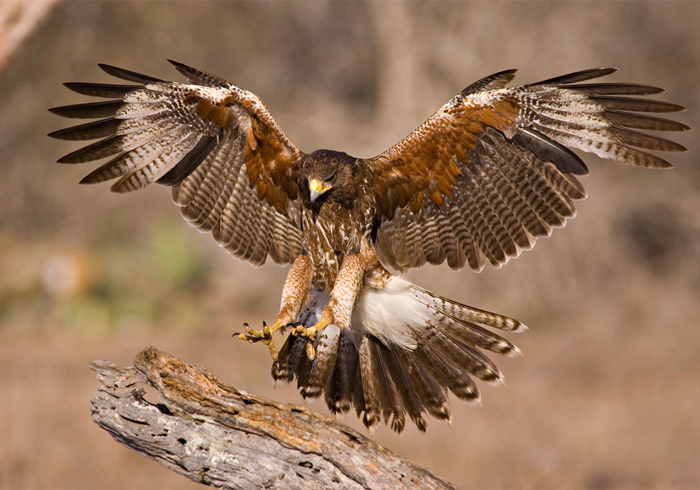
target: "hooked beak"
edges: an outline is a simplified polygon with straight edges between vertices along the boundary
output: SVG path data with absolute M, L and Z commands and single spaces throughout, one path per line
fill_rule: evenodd
M 332 186 L 320 181 L 313 179 L 309 181 L 310 198 L 311 202 L 315 202 L 319 196 L 328 191 Z

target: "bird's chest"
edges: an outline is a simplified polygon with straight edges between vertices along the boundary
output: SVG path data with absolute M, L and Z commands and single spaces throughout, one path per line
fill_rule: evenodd
M 332 289 L 339 270 L 346 255 L 359 253 L 361 240 L 369 233 L 369 226 L 365 225 L 361 216 L 351 210 L 335 204 L 327 204 L 322 207 L 318 214 L 314 214 L 311 210 L 305 209 L 302 213 L 302 222 L 304 234 L 304 249 L 311 257 L 314 267 L 314 284 L 329 293 Z

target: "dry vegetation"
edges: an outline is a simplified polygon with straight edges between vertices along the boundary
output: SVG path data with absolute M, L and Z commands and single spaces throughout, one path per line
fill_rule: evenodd
M 517 81 L 527 82 L 593 66 L 617 66 L 622 70 L 611 79 L 655 84 L 669 89 L 663 97 L 691 108 L 678 118 L 696 130 L 677 137 L 691 152 L 670 156 L 677 168 L 671 172 L 649 171 L 586 158 L 593 173 L 584 180 L 591 197 L 579 205 L 580 217 L 502 270 L 454 273 L 440 267 L 411 273 L 413 280 L 449 297 L 516 317 L 532 329 L 512 339 L 525 351 L 525 358 L 499 360 L 509 386 L 484 389 L 484 408 L 470 408 L 455 402 L 453 427 L 433 423 L 425 436 L 410 428 L 400 437 L 382 427 L 374 439 L 464 488 L 525 488 L 655 489 L 700 487 L 700 167 L 696 142 L 699 119 L 700 2 L 327 3 L 323 2 L 166 3 L 82 2 L 59 4 L 5 66 L 0 76 L 0 386 L 0 488 L 195 488 L 193 484 L 119 446 L 89 420 L 89 400 L 97 384 L 87 364 L 92 359 L 111 359 L 124 366 L 146 345 L 154 345 L 192 363 L 201 364 L 236 387 L 281 401 L 301 401 L 293 388 L 272 390 L 266 349 L 230 339 L 244 320 L 254 323 L 275 317 L 285 270 L 270 265 L 258 270 L 227 257 L 208 236 L 191 231 L 171 204 L 167 188 L 151 188 L 130 196 L 110 195 L 107 186 L 77 187 L 88 167 L 56 165 L 52 162 L 77 146 L 44 137 L 66 123 L 45 111 L 48 107 L 82 101 L 61 86 L 64 81 L 109 81 L 95 66 L 105 62 L 166 78 L 178 76 L 164 60 L 169 57 L 215 73 L 260 95 L 290 137 L 305 152 L 325 146 L 362 157 L 377 154 L 408 133 L 458 91 L 477 78 L 506 68 L 521 68 Z

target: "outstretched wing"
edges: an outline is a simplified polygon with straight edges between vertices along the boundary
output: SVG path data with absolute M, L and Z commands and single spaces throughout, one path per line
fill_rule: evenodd
M 235 256 L 261 266 L 269 255 L 277 264 L 291 263 L 301 250 L 301 231 L 298 223 L 297 182 L 299 162 L 303 155 L 286 136 L 257 96 L 232 85 L 220 78 L 170 61 L 188 80 L 188 84 L 169 82 L 106 65 L 99 65 L 108 74 L 136 84 L 114 85 L 90 83 L 66 83 L 69 89 L 84 95 L 108 98 L 114 100 L 53 108 L 51 112 L 66 117 L 100 120 L 53 132 L 49 136 L 70 140 L 102 140 L 64 156 L 59 163 L 81 163 L 116 156 L 80 181 L 89 184 L 119 178 L 111 188 L 112 192 L 131 192 L 154 182 L 173 187 L 173 200 L 181 209 L 183 217 L 202 232 L 211 231 L 218 244 Z
M 655 168 L 671 168 L 668 162 L 641 149 L 664 151 L 686 151 L 684 146 L 637 130 L 680 131 L 690 129 L 681 123 L 639 113 L 675 112 L 685 110 L 678 105 L 635 97 L 663 92 L 660 88 L 628 83 L 577 83 L 613 73 L 615 69 L 600 67 L 514 88 L 503 88 L 515 76 L 515 70 L 504 71 L 481 80 L 468 87 L 444 106 L 421 126 L 395 146 L 367 162 L 372 167 L 378 209 L 375 248 L 383 262 L 399 270 L 447 261 L 454 270 L 468 264 L 473 270 L 481 271 L 487 258 L 496 268 L 533 246 L 537 237 L 550 235 L 553 227 L 563 226 L 568 218 L 575 216 L 574 200 L 586 198 L 585 190 L 575 176 L 589 173 L 586 166 L 570 147 L 629 164 Z

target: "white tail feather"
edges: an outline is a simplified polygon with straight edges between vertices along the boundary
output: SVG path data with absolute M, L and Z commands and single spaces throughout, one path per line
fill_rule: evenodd
M 491 351 L 510 357 L 522 354 L 518 348 L 486 327 L 522 332 L 526 327 L 515 320 L 454 302 L 390 274 L 380 266 L 365 277 L 362 291 L 354 307 L 349 330 L 330 325 L 322 330 L 314 343 L 316 354 L 314 361 L 307 359 L 305 338 L 290 336 L 272 370 L 272 377 L 282 382 L 296 378 L 302 397 L 314 400 L 325 394 L 325 402 L 333 412 L 345 412 L 353 406 L 367 427 L 373 428 L 383 420 L 398 432 L 402 431 L 408 416 L 422 432 L 428 427 L 423 414 L 430 414 L 443 421 L 450 418 L 447 390 L 468 403 L 479 403 L 481 397 L 475 379 L 491 384 L 503 384 L 503 377 L 499 369 L 481 350 Z M 306 305 L 299 319 L 307 328 L 318 322 L 329 299 L 328 293 L 314 291 L 311 301 Z
M 386 278 L 381 284 L 366 286 L 364 293 L 357 302 L 353 311 L 352 326 L 354 330 L 360 329 L 376 337 L 387 345 L 394 345 L 413 350 L 417 347 L 414 331 L 426 328 L 427 324 L 444 321 L 444 315 L 458 321 L 473 323 L 509 331 L 524 332 L 528 327 L 517 320 L 461 304 L 435 294 L 398 277 L 392 276 Z M 522 352 L 513 345 L 512 355 L 518 355 Z

